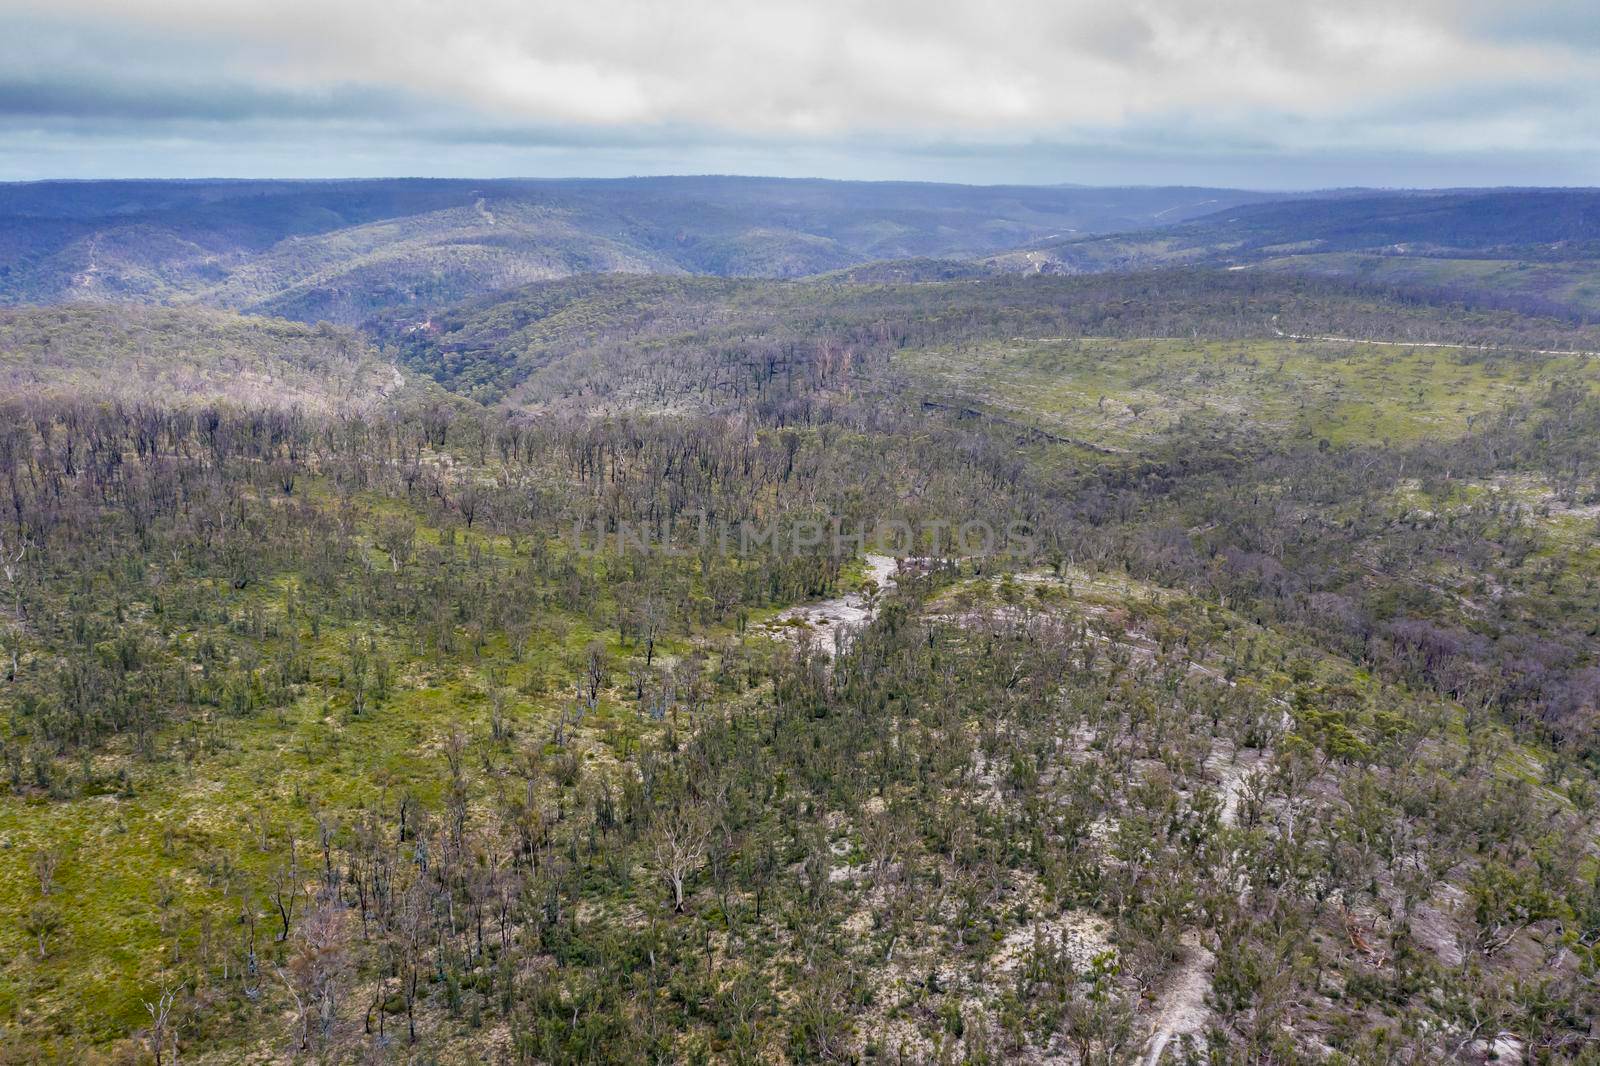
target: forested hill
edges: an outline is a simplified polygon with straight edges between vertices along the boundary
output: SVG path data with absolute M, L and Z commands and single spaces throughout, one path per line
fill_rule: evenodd
M 1195 265 L 1294 272 L 1356 278 L 1503 307 L 1591 318 L 1600 314 L 1600 189 L 1507 189 L 1339 197 L 1241 205 L 1177 225 L 1116 235 L 1051 239 L 988 258 L 993 269 L 1049 273 L 1115 272 L 1178 265 Z
M 160 308 L 113 305 L 75 305 L 0 310 L 0 390 L 9 399 L 67 398 L 183 406 L 219 402 L 235 405 L 352 413 L 396 400 L 406 388 L 406 378 L 393 366 L 385 363 L 365 337 L 347 328 L 308 325 L 201 308 Z
M 1343 250 L 1303 253 L 1272 243 L 1301 223 L 1247 206 L 1147 237 L 1174 254 L 1136 273 L 996 274 L 982 250 L 1075 219 L 1176 219 L 1206 190 L 992 190 L 685 179 L 612 183 L 197 183 L 14 187 L 8 248 L 52 232 L 56 252 L 12 261 L 10 300 L 81 252 L 75 300 L 0 310 L 0 1066 L 66 1063 L 944 1064 L 1384 1066 L 1595 1066 L 1600 980 L 1600 324 L 1494 305 L 1469 269 L 1581 271 L 1588 259 L 1461 259 L 1590 239 L 1581 196 L 1403 197 L 1385 218 L 1350 203 L 1305 209 L 1302 231 Z M 1340 276 L 1339 255 L 1459 270 L 1478 289 Z M 1497 204 L 1568 214 L 1494 224 Z M 1229 227 L 1230 252 L 1180 237 Z M 306 323 L 209 303 L 360 322 Z
M 77 299 L 165 302 L 193 301 L 311 321 L 358 322 L 377 309 L 418 300 L 452 300 L 527 281 L 600 271 L 796 277 L 886 258 L 981 255 L 1056 235 L 1120 231 L 1175 221 L 1267 197 L 1237 190 L 1186 188 L 982 187 L 911 183 L 875 183 L 723 177 L 605 180 L 399 180 L 318 182 L 52 182 L 0 186 L 0 302 L 40 302 Z
M 962 280 L 997 272 L 1078 274 L 1193 266 L 1295 273 L 1369 281 L 1406 294 L 1588 321 L 1600 316 L 1600 191 L 1551 189 L 1273 195 L 1212 188 L 986 187 L 894 182 L 846 182 L 710 176 L 605 180 L 482 180 L 55 182 L 0 185 L 0 304 L 73 301 L 197 304 L 305 321 L 354 325 L 398 308 L 435 308 L 529 283 L 597 273 L 776 278 L 815 276 L 856 283 Z
M 1260 256 L 1315 251 L 1387 250 L 1418 255 L 1511 255 L 1547 261 L 1595 257 L 1600 251 L 1600 190 L 1526 189 L 1336 197 L 1234 206 L 1145 235 L 1113 235 L 1094 240 L 1069 237 L 1040 242 L 1029 248 L 1067 266 L 1102 267 L 1112 264 L 1110 249 L 1122 249 L 1121 265 L 1200 259 L 1236 264 Z
M 1083 337 L 1269 339 L 1292 335 L 1358 337 L 1432 345 L 1444 343 L 1522 349 L 1600 351 L 1600 329 L 1501 311 L 1472 311 L 1450 303 L 1399 299 L 1380 288 L 1341 280 L 1207 270 L 1165 270 L 1132 275 L 1065 277 L 999 276 L 939 283 L 861 284 L 830 278 L 793 281 L 609 276 L 575 278 L 535 284 L 440 309 L 396 311 L 367 325 L 400 362 L 466 396 L 540 406 L 551 403 L 608 409 L 702 407 L 773 395 L 772 383 L 818 382 L 819 376 L 845 380 L 854 362 L 880 363 L 914 350 L 969 353 L 1029 340 Z

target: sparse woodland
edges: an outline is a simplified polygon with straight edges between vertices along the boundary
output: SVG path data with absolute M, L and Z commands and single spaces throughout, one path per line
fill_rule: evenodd
M 368 335 L 185 312 L 18 311 L 3 321 L 10 352 L 52 350 L 61 367 L 162 360 L 162 339 L 223 330 L 238 365 L 300 367 L 298 405 L 230 389 L 224 373 L 142 396 L 40 372 L 0 412 L 0 1062 L 1033 1062 L 1379 1063 L 1600 1062 L 1600 659 L 1600 400 L 1576 365 L 1526 350 L 1598 347 L 1585 327 L 1318 281 L 1177 271 L 1136 277 L 916 282 L 581 278 L 371 324 Z M 760 541 L 747 551 L 594 549 L 582 531 L 900 519 L 925 529 L 953 517 L 1038 531 L 1030 556 L 967 557 L 921 540 L 851 636 L 794 623 L 781 609 L 860 589 L 857 549 Z M 1009 406 L 929 370 L 928 352 L 997 381 L 1017 345 L 1158 337 L 1224 346 L 1196 380 L 1228 402 L 1163 418 L 1125 399 L 1159 384 L 1130 357 L 1088 369 L 1059 355 L 1087 410 L 1120 412 L 1115 447 L 1050 422 L 1045 400 Z M 1283 381 L 1367 355 L 1327 345 L 1258 369 L 1277 331 L 1516 347 L 1407 357 L 1408 389 L 1302 388 L 1281 417 Z M 1319 430 L 1355 408 L 1394 418 L 1390 439 Z M 1442 390 L 1463 406 L 1451 433 L 1406 429 Z M 333 394 L 315 392 L 328 365 L 346 372 Z

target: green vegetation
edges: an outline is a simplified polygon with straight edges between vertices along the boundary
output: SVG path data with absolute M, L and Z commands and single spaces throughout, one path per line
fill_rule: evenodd
M 1478 353 L 1484 366 L 1467 377 L 1523 379 L 1530 370 L 1505 365 L 1522 349 L 1600 350 L 1600 330 L 1503 311 L 1468 311 L 1453 305 L 1399 304 L 1374 291 L 1340 281 L 1230 272 L 1170 271 L 1151 274 L 1062 278 L 1036 276 L 899 284 L 643 277 L 585 277 L 512 289 L 421 316 L 413 310 L 380 318 L 371 328 L 400 362 L 484 403 L 504 400 L 526 409 L 580 409 L 590 412 L 705 410 L 751 402 L 770 403 L 874 383 L 891 386 L 898 363 L 940 362 L 965 374 L 1003 346 L 1031 350 L 1073 339 L 1195 338 L 1194 345 L 1247 356 L 1236 376 L 1258 374 L 1248 364 L 1254 346 L 1226 341 L 1277 341 L 1282 335 L 1369 337 L 1422 343 L 1505 346 L 1504 353 Z M 1352 380 L 1366 367 L 1392 359 L 1423 364 L 1428 350 L 1306 346 L 1302 356 L 1279 344 L 1265 375 L 1284 357 L 1315 368 L 1314 382 Z M 1151 358 L 1139 373 L 1172 377 Z M 1439 366 L 1473 358 L 1440 353 Z M 969 372 L 968 390 L 981 385 Z M 1163 340 L 1155 352 L 1174 350 Z M 1393 370 L 1409 382 L 1412 371 Z
M 1168 433 L 1183 420 L 1226 424 L 1295 441 L 1353 444 L 1386 439 L 1398 442 L 1461 435 L 1479 418 L 1535 397 L 1557 381 L 1592 388 L 1600 373 L 1590 358 L 1493 355 L 1463 349 L 1289 341 L 1119 340 L 1089 338 L 1067 341 L 1010 342 L 991 349 L 913 350 L 896 357 L 895 366 L 926 382 L 932 395 L 948 395 L 983 412 L 1021 419 L 1044 430 L 1107 447 L 1129 449 Z
M 0 310 L 0 388 L 7 396 L 112 397 L 129 402 L 185 397 L 198 401 L 224 400 L 240 405 L 299 406 L 326 411 L 373 406 L 405 389 L 405 379 L 395 367 L 385 364 L 365 338 L 351 331 L 205 310 L 69 304 L 61 307 Z
M 1454 258 L 1392 254 L 1330 253 L 1267 259 L 1259 264 L 1260 269 L 1358 279 L 1392 288 L 1450 293 L 1464 299 L 1486 299 L 1493 293 L 1501 302 L 1523 307 L 1578 314 L 1591 321 L 1600 313 L 1600 261 L 1542 262 L 1513 258 Z
M 1600 349 L 1600 335 L 1569 318 L 1406 298 L 1341 279 L 1190 269 L 1077 278 L 1005 276 L 922 259 L 849 268 L 812 280 L 604 275 L 544 280 L 456 303 L 454 280 L 354 331 L 189 307 L 60 306 L 0 313 L 0 807 L 0 1062 L 1071 1063 L 1593 1063 L 1600 998 L 1600 406 L 1593 360 L 1538 349 Z M 347 309 L 389 307 L 389 275 L 422 264 L 434 222 L 464 208 L 430 201 L 430 214 L 367 201 L 348 226 L 300 215 L 305 261 L 258 233 L 259 259 L 230 278 L 342 288 Z M 728 246 L 784 271 L 791 239 L 844 241 L 768 215 L 764 234 Z M 1023 552 L 962 551 L 949 534 L 963 524 L 1030 531 Z M 914 531 L 898 568 L 849 534 L 901 521 Z M 496 227 L 561 223 L 484 199 Z M 480 282 L 482 244 L 459 249 Z

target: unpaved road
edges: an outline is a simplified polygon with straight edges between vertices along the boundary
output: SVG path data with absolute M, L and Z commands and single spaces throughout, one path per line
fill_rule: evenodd
M 1485 345 L 1458 343 L 1384 340 L 1322 335 L 1303 335 L 1287 333 L 1274 327 L 1274 333 L 1280 338 L 1297 340 L 1401 347 L 1461 349 L 1465 350 L 1523 352 L 1556 356 L 1591 357 L 1600 356 L 1600 352 L 1581 350 L 1556 350 L 1530 349 L 1504 345 Z

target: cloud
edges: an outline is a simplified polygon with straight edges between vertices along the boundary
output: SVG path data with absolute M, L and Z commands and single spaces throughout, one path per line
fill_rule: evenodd
M 1600 44 L 1587 0 L 1514 4 L 1497 0 L 1350 0 L 1338 5 L 1290 0 L 1011 0 L 1003 4 L 935 0 L 718 0 L 479 1 L 468 6 L 415 0 L 140 0 L 0 0 L 0 124 L 63 144 L 113 129 L 120 140 L 148 135 L 219 144 L 251 134 L 286 141 L 402 137 L 418 144 L 499 146 L 509 151 L 607 146 L 625 154 L 652 144 L 684 156 L 829 154 L 868 144 L 914 165 L 930 147 L 956 145 L 1008 157 L 1032 144 L 1164 158 L 1177 147 L 1199 159 L 1239 150 L 1293 158 L 1324 154 L 1459 157 L 1508 153 L 1552 160 L 1554 171 L 1596 174 L 1597 147 L 1581 116 L 1600 113 Z
M 0 73 L 0 115 L 15 118 L 113 118 L 131 121 L 187 119 L 214 122 L 266 119 L 319 121 L 364 118 L 398 118 L 413 112 L 407 99 L 388 91 L 359 86 L 335 86 L 325 90 L 277 91 L 241 84 L 212 84 L 199 91 L 186 86 L 167 84 L 93 83 L 83 78 L 8 78 Z

